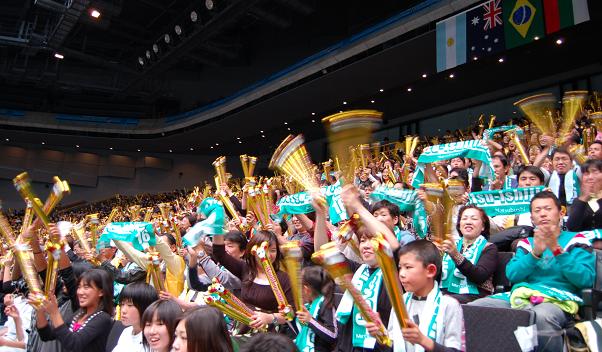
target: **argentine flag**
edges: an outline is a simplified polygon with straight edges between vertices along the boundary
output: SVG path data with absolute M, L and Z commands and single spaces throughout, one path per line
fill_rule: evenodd
M 437 72 L 444 71 L 465 63 L 466 63 L 466 14 L 465 12 L 449 18 L 436 24 L 436 40 L 437 62 Z

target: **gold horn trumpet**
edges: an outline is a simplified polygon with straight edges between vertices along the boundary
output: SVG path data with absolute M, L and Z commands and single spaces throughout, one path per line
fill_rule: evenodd
M 327 132 L 331 157 L 338 159 L 338 164 L 342 169 L 343 182 L 349 184 L 353 182 L 354 170 L 352 161 L 353 159 L 349 151 L 350 147 L 369 143 L 371 138 L 372 132 L 382 123 L 382 112 L 371 110 L 353 110 L 331 115 L 321 119 Z
M 544 135 L 556 136 L 556 129 L 553 117 L 555 107 L 556 99 L 553 94 L 549 93 L 539 94 L 524 98 L 514 103 L 514 106 L 518 107 L 528 119 L 536 125 Z
M 278 147 L 272 157 L 269 166 L 271 169 L 275 169 L 288 176 L 307 190 L 311 192 L 319 192 L 319 184 L 315 174 L 313 173 L 314 168 L 304 143 L 304 139 L 302 135 L 293 136 L 289 135 Z

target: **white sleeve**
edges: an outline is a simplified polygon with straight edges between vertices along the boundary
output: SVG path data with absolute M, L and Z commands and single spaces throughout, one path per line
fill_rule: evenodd
M 464 340 L 465 342 L 464 333 L 464 322 L 462 309 L 457 300 L 447 296 L 443 296 L 446 302 L 445 308 L 444 323 L 445 332 L 444 332 L 442 344 L 443 346 L 453 348 L 461 351 L 465 351 Z

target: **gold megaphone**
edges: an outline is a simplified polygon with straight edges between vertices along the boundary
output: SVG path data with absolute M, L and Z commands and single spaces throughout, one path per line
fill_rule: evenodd
M 315 167 L 312 163 L 308 152 L 304 143 L 304 139 L 302 135 L 293 136 L 289 134 L 285 139 L 278 147 L 272 156 L 269 167 L 279 171 L 284 174 L 291 177 L 295 181 L 309 191 L 319 191 L 319 183 L 313 171 Z
M 528 119 L 536 125 L 543 134 L 554 136 L 556 135 L 556 126 L 553 119 L 553 116 L 555 108 L 556 99 L 552 93 L 545 93 L 543 94 L 539 94 L 524 98 L 514 103 L 514 106 L 518 107 Z
M 361 145 L 369 144 L 373 131 L 382 123 L 382 112 L 371 110 L 352 110 L 331 115 L 321 119 L 328 135 L 331 157 L 337 161 L 338 166 L 343 166 L 341 170 L 344 182 L 348 184 L 352 183 L 355 169 L 352 162 L 353 158 L 349 151 L 352 146 L 360 146 L 359 152 L 361 156 Z M 365 167 L 365 159 L 361 157 L 363 167 Z

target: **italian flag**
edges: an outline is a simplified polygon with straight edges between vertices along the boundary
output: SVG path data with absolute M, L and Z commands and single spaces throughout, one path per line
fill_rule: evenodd
M 545 21 L 546 33 L 549 34 L 559 31 L 561 29 L 569 27 L 590 20 L 587 0 L 543 0 L 543 4 Z

